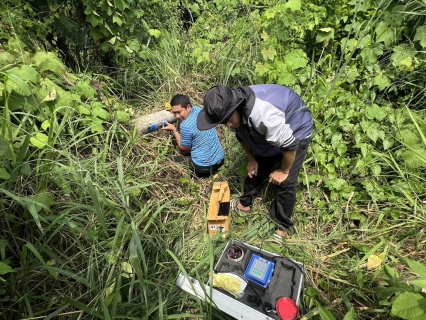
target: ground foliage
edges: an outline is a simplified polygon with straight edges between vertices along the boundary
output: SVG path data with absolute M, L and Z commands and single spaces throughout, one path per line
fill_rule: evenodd
M 205 217 L 212 180 L 191 179 L 186 168 L 170 162 L 169 157 L 175 153 L 171 138 L 162 131 L 139 137 L 130 124 L 131 117 L 161 109 L 174 93 L 187 93 L 199 105 L 206 89 L 218 83 L 234 86 L 256 83 L 277 83 L 290 86 L 300 93 L 314 115 L 316 128 L 300 181 L 294 234 L 283 242 L 272 239 L 273 228 L 266 212 L 275 192 L 267 183 L 255 203 L 255 215 L 233 218 L 232 236 L 306 263 L 306 278 L 302 314 L 305 319 L 421 319 L 425 309 L 425 179 L 426 158 L 425 87 L 426 8 L 423 1 L 303 1 L 229 0 L 135 1 L 131 0 L 33 1 L 10 0 L 0 3 L 0 121 L 0 227 L 0 317 L 6 319 L 42 317 L 80 319 L 144 318 L 227 318 L 221 313 L 181 292 L 173 283 L 182 270 L 204 282 L 225 242 L 205 236 Z M 245 175 L 245 159 L 234 137 L 220 127 L 219 132 L 228 160 L 215 179 L 228 181 L 235 197 L 241 192 L 241 177 Z

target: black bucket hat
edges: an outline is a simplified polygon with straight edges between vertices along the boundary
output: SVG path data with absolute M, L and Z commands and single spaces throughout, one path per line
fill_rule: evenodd
M 204 108 L 199 114 L 197 118 L 197 126 L 199 130 L 207 130 L 213 128 L 219 124 L 223 124 L 227 122 L 231 117 L 236 108 L 237 108 L 244 102 L 244 98 L 238 98 L 233 89 L 228 87 L 219 85 L 211 88 L 208 90 L 204 98 Z

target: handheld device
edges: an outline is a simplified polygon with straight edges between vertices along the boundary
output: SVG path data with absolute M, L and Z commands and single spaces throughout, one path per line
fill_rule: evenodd
M 244 273 L 244 278 L 265 289 L 267 288 L 272 276 L 274 269 L 275 264 L 271 261 L 257 255 L 253 254 L 247 267 Z

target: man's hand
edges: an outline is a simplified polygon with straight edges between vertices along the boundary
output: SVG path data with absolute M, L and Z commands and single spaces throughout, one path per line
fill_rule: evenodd
M 167 122 L 166 123 L 167 125 L 162 127 L 163 130 L 170 131 L 175 131 L 177 130 L 175 126 L 174 125 Z
M 251 178 L 253 178 L 254 175 L 257 175 L 258 171 L 258 164 L 254 159 L 249 161 L 247 166 L 248 176 Z
M 280 184 L 288 178 L 289 172 L 285 172 L 279 169 L 272 172 L 269 177 L 270 177 L 269 182 L 273 184 L 278 185 Z

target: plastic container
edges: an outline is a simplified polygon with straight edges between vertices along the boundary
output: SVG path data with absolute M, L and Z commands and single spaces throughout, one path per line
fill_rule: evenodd
M 173 115 L 170 111 L 164 110 L 139 117 L 135 119 L 133 123 L 136 128 L 140 134 L 145 134 L 156 130 L 161 128 L 166 122 L 171 123 L 175 123 L 177 119 Z

